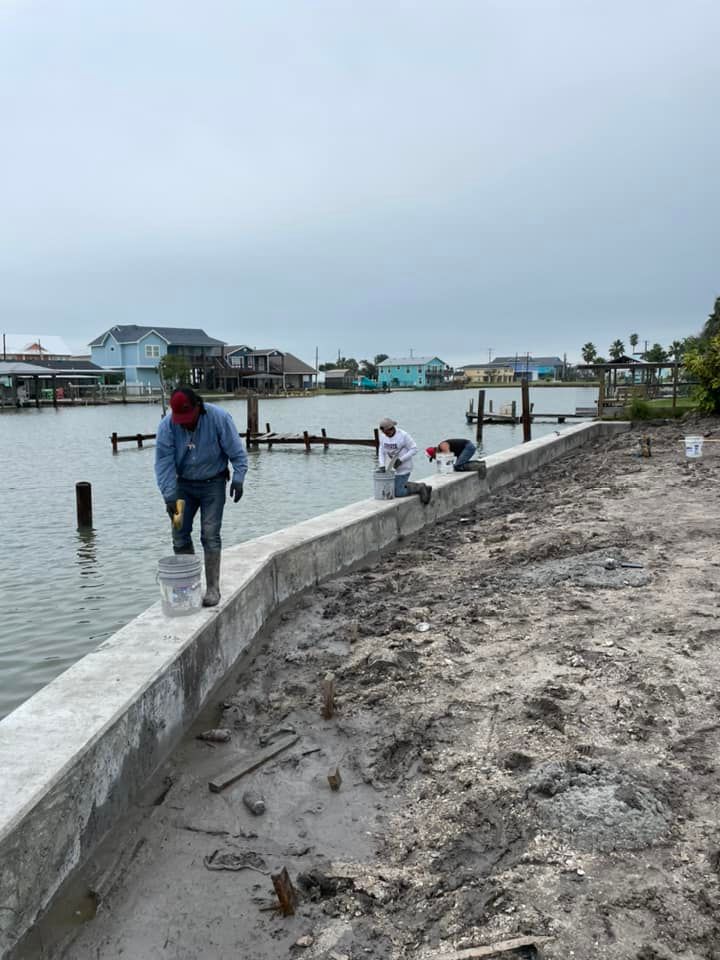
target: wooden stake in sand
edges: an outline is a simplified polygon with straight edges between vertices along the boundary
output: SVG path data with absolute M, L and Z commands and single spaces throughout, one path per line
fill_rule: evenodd
M 328 673 L 323 680 L 321 686 L 323 702 L 323 706 L 321 712 L 324 719 L 330 719 L 334 716 L 335 710 L 335 679 L 332 674 Z
M 279 907 L 282 914 L 286 916 L 294 915 L 297 901 L 297 896 L 289 876 L 287 869 L 284 867 L 280 873 L 271 875 L 272 882 L 279 901 Z

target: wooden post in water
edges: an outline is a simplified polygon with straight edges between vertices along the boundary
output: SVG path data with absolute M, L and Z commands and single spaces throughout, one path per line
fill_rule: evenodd
M 82 481 L 76 483 L 76 498 L 77 524 L 79 529 L 88 528 L 92 528 L 92 492 L 91 483 Z
M 323 446 L 326 451 L 329 447 L 329 444 L 327 440 L 327 432 L 325 427 L 321 428 L 321 434 L 323 438 Z
M 529 398 L 529 385 L 527 379 L 522 379 L 521 384 L 522 412 L 523 436 L 523 442 L 529 442 L 531 439 L 531 410 Z
M 51 384 L 53 405 L 56 410 L 58 405 L 57 396 L 56 377 L 52 376 L 51 380 Z
M 374 427 L 374 435 L 375 451 L 377 456 L 379 449 L 379 429 Z
M 517 403 L 514 399 L 511 403 L 511 416 L 514 423 L 517 421 Z
M 485 390 L 482 389 L 478 391 L 477 419 L 476 426 L 476 439 L 479 443 L 482 441 L 485 397 Z
M 112 432 L 111 438 L 112 450 L 113 454 L 118 454 L 118 436 L 117 432 Z
M 259 423 L 258 398 L 256 394 L 252 394 L 247 396 L 247 442 L 248 446 L 252 445 L 257 446 L 257 443 L 253 441 L 255 437 L 259 432 Z
M 142 434 L 138 433 L 136 436 L 137 443 L 138 449 L 142 448 L 143 446 L 143 441 Z
M 311 450 L 311 446 L 308 431 L 303 431 L 303 436 L 305 447 L 305 452 L 310 454 Z

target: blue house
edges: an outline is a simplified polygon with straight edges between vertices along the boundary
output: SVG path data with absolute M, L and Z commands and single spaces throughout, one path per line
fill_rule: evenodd
M 208 380 L 208 371 L 212 369 L 218 357 L 221 365 L 224 342 L 210 337 L 202 329 L 156 327 L 129 325 L 112 327 L 90 343 L 92 361 L 105 369 L 123 373 L 128 386 L 147 387 L 159 387 L 158 364 L 165 355 L 182 356 L 187 360 L 193 383 L 199 385 Z
M 408 358 L 389 358 L 378 364 L 378 382 L 381 387 L 421 387 L 436 386 L 445 382 L 450 374 L 450 369 L 439 357 L 410 357 Z

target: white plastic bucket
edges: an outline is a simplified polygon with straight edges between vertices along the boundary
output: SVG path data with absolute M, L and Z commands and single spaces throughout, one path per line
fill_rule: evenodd
M 160 587 L 163 613 L 167 616 L 178 616 L 192 614 L 201 608 L 202 602 L 201 559 L 193 554 L 180 554 L 159 559 L 157 579 Z
M 689 458 L 701 458 L 702 456 L 703 436 L 686 436 L 684 438 L 686 457 Z
M 378 500 L 390 500 L 395 498 L 395 478 L 393 473 L 389 473 L 381 470 L 374 471 L 374 498 Z
M 452 453 L 438 453 L 436 456 L 436 464 L 437 472 L 441 474 L 448 474 L 453 472 L 456 459 Z

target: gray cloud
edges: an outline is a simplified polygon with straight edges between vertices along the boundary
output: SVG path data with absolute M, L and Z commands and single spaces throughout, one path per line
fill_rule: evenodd
M 321 355 L 432 352 L 454 362 L 500 351 L 570 352 L 590 338 L 604 351 L 617 334 L 666 341 L 698 329 L 717 291 L 719 187 L 712 165 L 720 147 L 716 118 L 719 72 L 714 46 L 720 12 L 712 2 L 579 2 L 575 0 L 450 0 L 446 3 L 332 0 L 193 4 L 129 0 L 123 3 L 0 1 L 0 209 L 0 310 L 7 330 L 33 329 L 87 340 L 112 322 L 196 324 L 227 340 L 278 344 L 309 358 L 319 344 Z

